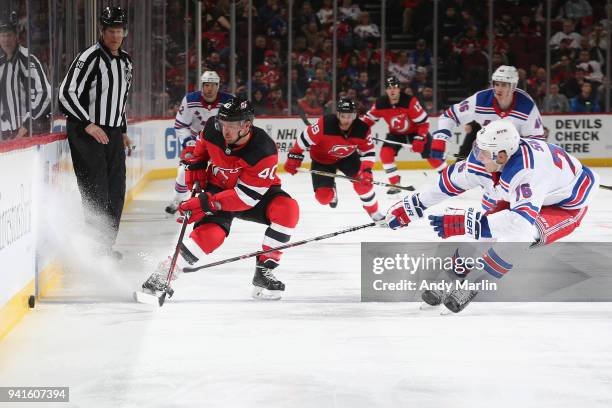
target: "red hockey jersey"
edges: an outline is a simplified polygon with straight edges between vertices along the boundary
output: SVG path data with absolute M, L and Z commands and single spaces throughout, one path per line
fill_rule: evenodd
M 429 131 L 428 115 L 422 107 L 416 97 L 409 96 L 402 93 L 398 103 L 394 105 L 391 104 L 387 95 L 380 96 L 370 110 L 362 118 L 364 122 L 370 126 L 377 122 L 380 118 L 384 118 L 388 125 L 390 134 L 399 135 L 418 134 L 425 137 Z
M 228 147 L 218 126 L 216 119 L 208 120 L 197 142 L 194 152 L 194 162 L 208 162 L 207 173 L 207 182 L 225 190 L 214 195 L 215 200 L 219 202 L 223 211 L 243 211 L 255 206 L 271 186 L 281 184 L 280 180 L 276 175 L 278 157 L 276 145 L 263 129 L 252 126 L 248 142 L 235 148 Z
M 368 167 L 373 167 L 375 158 L 375 148 L 372 142 L 369 126 L 361 120 L 357 118 L 346 132 L 341 130 L 339 126 L 339 121 L 335 114 L 329 114 L 322 117 L 314 124 L 307 127 L 297 139 L 297 143 L 293 148 L 300 153 L 309 148 L 311 159 L 323 164 L 332 164 L 350 155 L 356 151 L 361 157 L 362 164 Z

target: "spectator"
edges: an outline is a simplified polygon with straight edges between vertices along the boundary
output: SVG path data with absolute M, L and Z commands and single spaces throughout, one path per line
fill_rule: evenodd
M 338 10 L 340 19 L 347 19 L 351 21 L 356 22 L 362 12 L 358 4 L 353 4 L 352 0 L 342 0 L 342 4 Z
M 569 38 L 565 38 L 561 40 L 558 48 L 551 50 L 551 56 L 552 60 L 558 61 L 564 56 L 565 56 L 573 60 L 576 52 L 576 49 L 571 48 L 570 46 L 573 40 Z
M 354 30 L 354 34 L 362 41 L 370 42 L 372 45 L 380 36 L 379 27 L 375 24 L 370 21 L 369 12 L 362 12 L 359 18 L 359 23 L 355 26 Z
M 572 20 L 568 19 L 563 21 L 563 26 L 562 31 L 556 32 L 550 40 L 549 44 L 554 50 L 560 46 L 562 40 L 567 39 L 571 40 L 569 47 L 574 49 L 579 48 L 579 46 L 582 36 L 574 30 L 575 26 Z
M 304 98 L 298 99 L 298 106 L 306 115 L 311 116 L 319 116 L 323 115 L 323 108 L 317 101 L 317 97 L 315 93 L 312 89 L 308 88 L 306 91 Z
M 368 75 L 367 71 L 360 71 L 358 79 L 353 85 L 353 89 L 354 88 L 357 94 L 357 98 L 361 103 L 365 105 L 369 105 L 369 100 L 372 96 L 371 86 Z
M 455 7 L 448 7 L 445 11 L 445 13 L 440 22 L 439 32 L 444 41 L 451 41 L 461 33 L 462 31 L 460 20 L 456 12 Z
M 528 89 L 527 88 L 527 73 L 525 69 L 521 68 L 517 69 L 519 78 L 517 85 L 517 88 L 524 90 Z
M 273 50 L 269 50 L 265 52 L 264 63 L 257 68 L 263 75 L 262 80 L 266 85 L 269 90 L 279 85 L 281 81 L 281 72 L 278 65 L 278 59 L 276 54 Z
M 567 0 L 564 6 L 565 17 L 572 20 L 580 22 L 582 26 L 587 26 L 591 24 L 593 20 L 593 10 L 591 6 L 587 0 Z
M 409 87 L 412 91 L 412 95 L 418 96 L 422 92 L 425 87 L 432 87 L 432 85 L 428 78 L 427 69 L 423 67 L 418 67 L 416 70 L 416 76 L 410 82 Z
M 603 74 L 601 70 L 601 65 L 596 61 L 591 59 L 589 51 L 585 50 L 581 50 L 579 54 L 579 62 L 577 68 L 583 69 L 586 73 L 585 78 L 587 81 L 601 83 L 603 79 Z
M 506 38 L 508 37 L 516 31 L 516 27 L 511 15 L 507 13 L 502 13 L 500 18 L 494 21 L 494 27 L 495 35 Z
M 266 26 L 270 20 L 278 14 L 279 14 L 279 7 L 278 0 L 266 0 L 266 4 L 262 5 L 258 10 L 259 22 L 262 26 Z
M 494 72 L 499 66 L 504 65 L 509 65 L 509 63 L 507 57 L 503 54 L 498 52 L 494 52 L 492 56 L 492 71 Z
M 316 14 L 319 20 L 322 25 L 330 25 L 333 21 L 333 13 L 332 0 L 323 0 L 323 5 Z
M 412 28 L 412 22 L 413 18 L 414 10 L 418 7 L 421 0 L 404 0 L 402 3 L 402 7 L 404 8 L 403 15 L 403 33 L 409 33 Z
M 571 63 L 571 59 L 567 56 L 563 55 L 559 61 L 552 65 L 551 70 L 551 82 L 562 84 L 566 82 L 569 78 L 573 77 L 574 70 Z
M 602 24 L 599 23 L 594 26 L 594 30 L 591 33 L 589 37 L 589 43 L 590 47 L 594 48 L 596 47 L 602 51 L 607 50 L 607 32 L 603 28 Z
M 433 89 L 427 86 L 422 89 L 422 92 L 417 96 L 420 102 L 422 107 L 423 107 L 429 116 L 437 112 L 436 108 L 433 101 Z
M 270 115 L 274 115 L 278 116 L 287 114 L 287 103 L 283 99 L 283 95 L 282 90 L 278 87 L 274 87 L 269 93 L 267 97 L 266 108 Z
M 415 64 L 410 62 L 406 53 L 407 52 L 403 51 L 399 53 L 397 61 L 393 63 L 389 64 L 388 70 L 389 76 L 395 76 L 400 82 L 402 87 L 406 87 L 415 76 L 416 68 Z
M 253 74 L 252 83 L 252 88 L 253 90 L 257 89 L 261 90 L 264 94 L 267 92 L 268 88 L 266 84 L 263 80 L 263 74 L 260 70 L 256 70 Z
M 252 53 L 252 60 L 253 66 L 258 66 L 263 64 L 265 55 L 266 47 L 266 40 L 265 36 L 261 35 L 256 35 L 254 42 L 254 47 Z
M 532 21 L 530 15 L 522 15 L 519 24 L 517 27 L 517 36 L 528 38 L 541 36 L 540 25 L 534 21 Z
M 267 31 L 268 37 L 277 38 L 282 38 L 286 36 L 287 32 L 287 9 L 284 7 L 280 9 L 279 13 L 274 15 L 267 23 Z
M 600 112 L 600 107 L 597 99 L 592 97 L 592 86 L 589 82 L 584 82 L 581 86 L 581 91 L 579 95 L 575 97 L 570 100 L 570 106 L 571 112 L 585 113 L 594 112 Z
M 225 82 L 227 79 L 227 68 L 226 64 L 222 62 L 219 52 L 214 51 L 210 53 L 205 62 L 206 67 L 210 70 L 215 71 L 221 78 L 222 82 Z
M 542 112 L 549 113 L 560 113 L 569 112 L 569 102 L 566 96 L 559 93 L 559 85 L 554 83 L 550 85 L 550 93 L 544 97 L 543 102 L 541 108 Z
M 326 79 L 325 71 L 321 68 L 315 70 L 315 78 L 311 82 L 310 87 L 315 93 L 320 103 L 322 101 L 321 105 L 324 105 L 330 98 L 332 92 L 331 83 Z
M 308 28 L 310 24 L 314 24 L 317 32 L 320 26 L 320 22 L 316 15 L 313 11 L 312 6 L 310 1 L 303 1 L 301 13 L 298 13 L 297 24 L 303 34 L 307 35 L 309 30 Z
M 266 106 L 265 95 L 261 89 L 254 89 L 252 96 L 252 104 L 255 110 L 255 114 L 258 116 L 261 115 L 265 115 L 269 114 Z
M 528 92 L 536 102 L 537 104 L 541 106 L 542 101 L 546 93 L 546 70 L 540 67 L 535 69 L 535 75 L 528 79 L 527 83 L 528 87 L 527 90 Z
M 410 58 L 410 62 L 416 66 L 432 67 L 432 56 L 430 50 L 428 50 L 426 46 L 426 42 L 423 38 L 416 41 L 416 49 L 411 52 Z
M 582 84 L 586 82 L 585 79 L 586 72 L 581 67 L 575 71 L 574 76 L 571 77 L 560 86 L 561 92 L 571 99 L 579 94 L 581 89 Z
M 352 83 L 357 81 L 360 70 L 358 58 L 357 56 L 353 54 L 354 55 L 350 55 L 348 64 L 344 71 L 344 74 L 349 82 Z

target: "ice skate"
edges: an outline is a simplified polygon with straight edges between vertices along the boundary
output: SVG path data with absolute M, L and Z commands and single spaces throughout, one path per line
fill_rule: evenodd
M 464 309 L 474 298 L 478 293 L 478 291 L 461 289 L 454 289 L 447 295 L 443 302 L 447 309 L 454 313 L 458 313 Z
M 141 291 L 135 291 L 134 296 L 135 300 L 141 303 L 154 304 L 158 304 L 161 306 L 163 304 L 163 300 L 159 300 L 166 294 L 171 298 L 174 292 L 174 291 L 167 283 L 168 276 L 171 260 L 170 258 L 160 262 L 156 269 L 147 280 L 143 283 Z M 179 268 L 175 266 L 175 270 L 171 277 L 171 280 L 176 280 L 179 272 Z
M 420 307 L 421 310 L 427 310 L 431 309 L 436 308 L 442 304 L 447 295 L 448 294 L 441 290 L 426 290 L 420 295 L 423 302 Z
M 256 268 L 252 283 L 253 285 L 252 297 L 256 299 L 269 300 L 279 300 L 281 297 L 281 292 L 285 290 L 285 285 L 281 281 L 277 280 L 272 271 L 272 269 L 268 268 L 261 262 L 257 261 Z
M 178 210 L 178 206 L 180 205 L 181 201 L 179 198 L 176 198 L 172 201 L 171 201 L 165 209 L 165 212 L 171 215 L 174 215 Z

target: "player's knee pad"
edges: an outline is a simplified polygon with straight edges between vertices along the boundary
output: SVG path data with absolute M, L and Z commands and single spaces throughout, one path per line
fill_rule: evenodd
M 353 187 L 356 193 L 361 197 L 366 194 L 374 193 L 374 186 L 372 185 L 364 185 L 360 183 L 356 182 L 353 182 Z
M 271 223 L 277 224 L 289 228 L 293 228 L 297 225 L 299 218 L 299 206 L 296 200 L 288 196 L 280 195 L 271 200 L 266 210 L 266 214 Z
M 210 254 L 216 249 L 221 246 L 225 239 L 226 233 L 223 228 L 216 224 L 211 223 L 209 224 L 203 224 L 194 229 L 190 235 L 190 237 L 206 254 Z
M 334 192 L 333 188 L 329 187 L 320 187 L 315 190 L 315 197 L 319 203 L 323 205 L 327 205 L 332 201 L 334 196 Z
M 381 149 L 380 154 L 380 158 L 382 163 L 387 164 L 393 163 L 395 159 L 396 153 L 395 149 L 392 148 L 387 146 L 383 146 Z

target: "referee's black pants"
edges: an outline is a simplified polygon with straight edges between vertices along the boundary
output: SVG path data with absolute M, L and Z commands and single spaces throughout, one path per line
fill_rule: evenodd
M 100 243 L 103 249 L 110 249 L 115 242 L 117 236 L 125 198 L 126 184 L 126 159 L 121 128 L 101 126 L 109 138 L 109 143 L 105 145 L 98 142 L 84 130 L 86 124 L 68 119 L 67 124 L 67 132 L 73 165 L 84 208 L 85 222 L 95 229 L 95 239 Z

